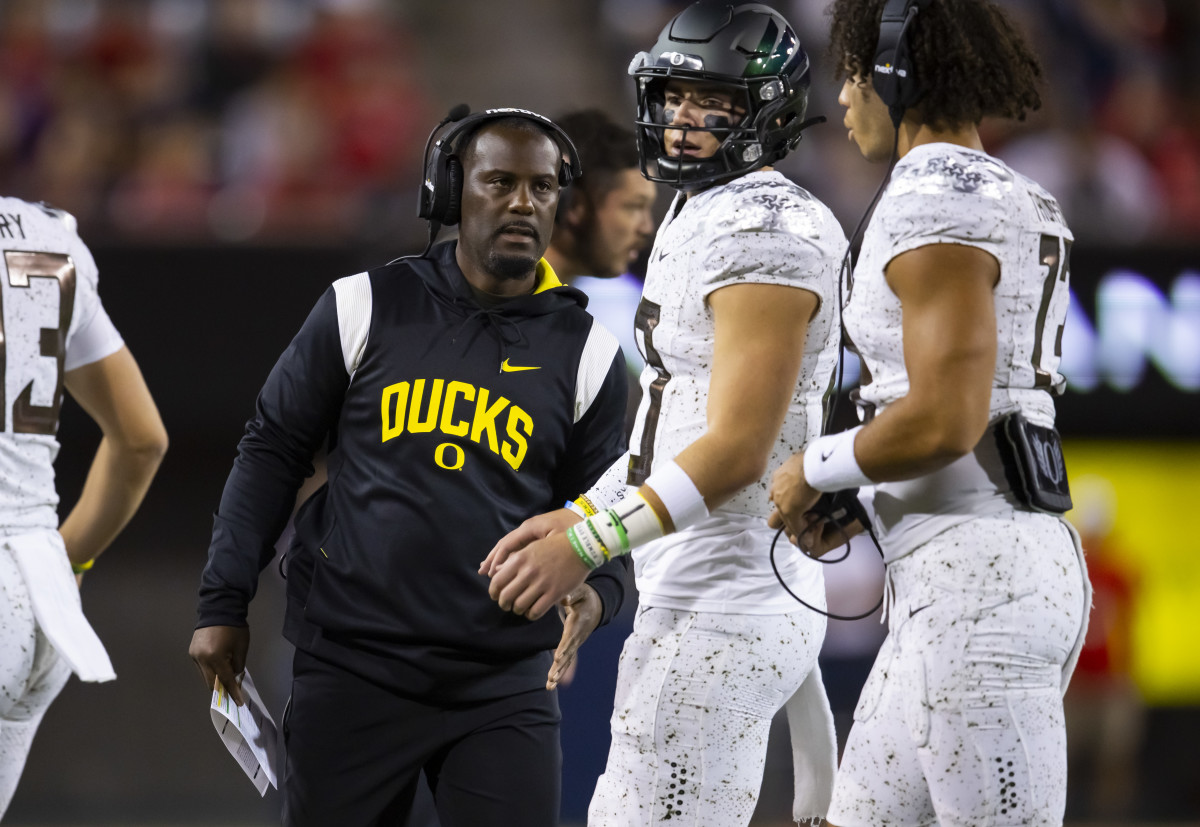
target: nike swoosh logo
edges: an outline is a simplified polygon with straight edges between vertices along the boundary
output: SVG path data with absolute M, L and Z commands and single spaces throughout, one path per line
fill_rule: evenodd
M 513 366 L 509 364 L 509 359 L 506 358 L 501 365 L 501 372 L 514 372 L 540 369 L 540 366 Z
M 824 462 L 828 460 L 834 451 L 832 448 L 829 452 L 821 451 L 821 461 Z
M 909 618 L 911 618 L 916 614 L 930 607 L 933 604 L 925 604 L 925 605 L 918 607 L 915 609 L 910 608 L 909 613 Z

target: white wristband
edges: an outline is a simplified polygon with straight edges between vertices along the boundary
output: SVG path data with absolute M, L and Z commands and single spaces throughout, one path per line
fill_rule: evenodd
M 652 489 L 666 508 L 676 531 L 681 530 L 708 517 L 709 513 L 702 495 L 686 472 L 673 460 L 656 468 L 652 474 L 644 480 L 644 484 Z
M 815 489 L 824 492 L 832 492 L 850 488 L 872 485 L 873 481 L 866 476 L 859 466 L 854 453 L 854 443 L 858 433 L 865 426 L 861 425 L 847 431 L 820 437 L 809 444 L 805 451 L 803 461 L 804 476 L 808 484 Z
M 653 507 L 637 492 L 624 498 L 611 509 L 622 525 L 629 549 L 636 548 L 664 536 L 664 528 Z

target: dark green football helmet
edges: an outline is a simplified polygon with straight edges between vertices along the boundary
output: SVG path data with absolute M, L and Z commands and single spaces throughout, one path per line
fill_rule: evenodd
M 809 59 L 792 27 L 777 11 L 760 3 L 733 3 L 722 0 L 699 0 L 670 20 L 651 51 L 637 54 L 628 71 L 635 78 L 638 106 L 636 125 L 643 175 L 683 191 L 693 191 L 734 178 L 780 160 L 798 144 L 804 127 L 809 85 Z M 715 155 L 705 158 L 668 155 L 664 145 L 664 89 L 671 78 L 720 84 L 732 88 L 746 114 L 739 123 L 685 127 L 690 130 L 710 132 L 722 140 Z

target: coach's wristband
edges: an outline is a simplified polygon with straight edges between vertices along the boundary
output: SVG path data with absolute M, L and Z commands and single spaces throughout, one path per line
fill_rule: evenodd
M 679 531 L 708 517 L 709 513 L 703 497 L 687 473 L 673 460 L 655 468 L 652 474 L 644 480 L 644 484 L 652 489 L 666 508 L 675 530 Z
M 864 426 L 860 425 L 850 430 L 821 437 L 808 444 L 804 454 L 803 465 L 805 479 L 812 488 L 825 493 L 875 484 L 863 472 L 859 466 L 854 453 L 855 439 Z

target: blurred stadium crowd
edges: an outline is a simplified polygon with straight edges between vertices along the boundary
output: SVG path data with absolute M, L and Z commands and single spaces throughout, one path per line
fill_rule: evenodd
M 85 239 L 145 243 L 341 243 L 415 235 L 414 196 L 427 129 L 463 92 L 439 81 L 452 65 L 494 85 L 506 74 L 513 100 L 472 100 L 475 105 L 535 105 L 552 115 L 599 102 L 618 117 L 632 112 L 632 88 L 623 72 L 626 63 L 684 3 L 667 0 L 578 0 L 567 13 L 558 0 L 447 0 L 435 3 L 418 0 L 4 0 L 0 5 L 0 193 L 50 202 L 77 215 Z M 1200 234 L 1200 74 L 1191 67 L 1200 46 L 1200 4 L 1192 0 L 1002 0 L 1034 34 L 1047 73 L 1043 110 L 1014 131 L 995 126 L 986 131 L 989 149 L 1046 185 L 1060 200 L 1079 239 L 1120 244 L 1186 241 Z M 878 182 L 878 172 L 859 163 L 846 140 L 823 38 L 827 27 L 822 0 L 779 0 L 775 4 L 798 25 L 815 65 L 812 113 L 829 116 L 783 169 L 832 205 L 844 223 L 852 223 Z M 595 85 L 584 91 L 562 87 L 552 99 L 529 101 L 521 79 L 531 71 L 565 79 L 585 73 Z M 554 47 L 554 60 L 533 60 L 506 46 L 510 28 Z M 569 67 L 572 54 L 591 65 Z

